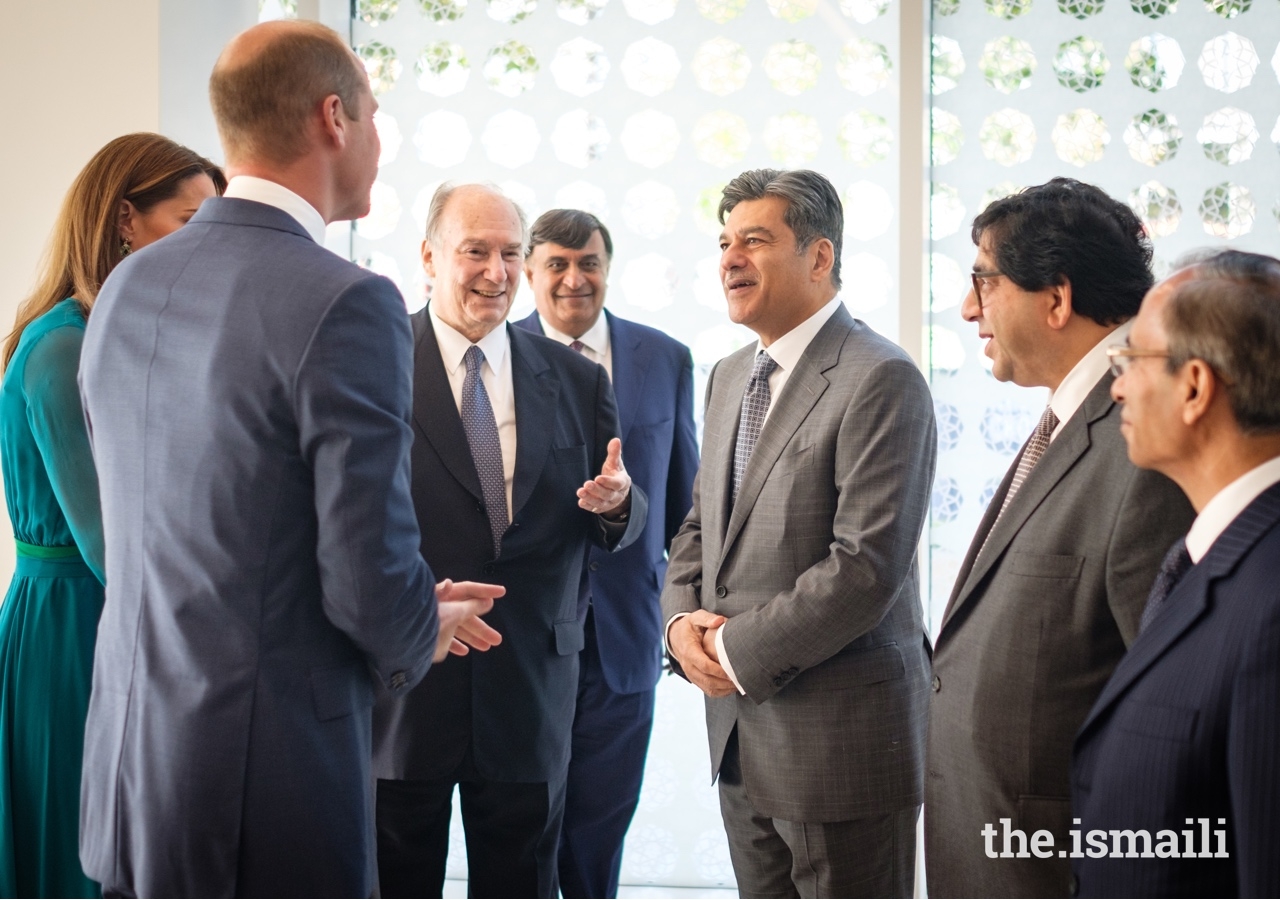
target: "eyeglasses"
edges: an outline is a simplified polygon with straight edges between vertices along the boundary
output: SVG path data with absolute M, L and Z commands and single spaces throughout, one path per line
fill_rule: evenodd
M 1167 351 L 1149 350 L 1134 348 L 1125 344 L 1118 344 L 1107 347 L 1106 353 L 1110 363 L 1110 370 L 1117 379 L 1126 374 L 1135 359 L 1142 358 L 1170 358 L 1171 354 Z
M 983 292 L 984 288 L 989 287 L 986 283 L 988 279 L 992 279 L 997 277 L 1001 277 L 1005 274 L 997 270 L 990 270 L 988 271 L 975 271 L 971 273 L 972 284 L 974 293 L 980 308 L 984 306 Z

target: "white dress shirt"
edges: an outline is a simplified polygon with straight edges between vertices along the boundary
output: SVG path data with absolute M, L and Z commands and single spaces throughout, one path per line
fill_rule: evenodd
M 512 518 L 513 483 L 517 449 L 516 417 L 509 335 L 505 322 L 477 342 L 485 358 L 480 371 L 481 380 L 487 393 L 495 418 L 501 449 L 507 506 L 508 523 Z M 465 336 L 439 318 L 434 303 L 428 305 L 428 312 L 456 405 L 461 415 L 462 392 L 466 375 L 464 356 L 472 344 Z
M 1076 363 L 1049 398 L 1049 404 L 1058 420 L 1058 424 L 1051 435 L 1050 441 L 1055 439 L 1110 367 L 1110 361 L 1106 353 L 1108 347 L 1114 344 L 1126 342 L 1134 321 L 1130 319 L 1104 337 Z
M 765 426 L 774 406 L 774 402 L 781 393 L 792 371 L 796 368 L 812 340 L 842 304 L 838 295 L 803 322 L 781 337 L 775 340 L 766 349 L 761 341 L 757 342 L 757 356 L 761 349 L 766 350 L 777 366 L 769 376 L 770 402 L 765 418 Z M 740 694 L 745 695 L 745 690 L 737 679 L 725 649 L 723 638 L 723 627 L 716 631 L 715 641 L 719 663 Z M 689 613 L 677 613 L 668 621 L 664 635 L 675 621 Z
M 580 337 L 576 339 L 557 330 L 539 313 L 539 320 L 545 335 L 567 346 L 577 339 L 583 344 L 582 354 L 591 360 L 603 366 L 612 381 L 612 357 L 610 337 L 606 318 L 602 311 L 592 326 Z
M 1226 529 L 1258 496 L 1280 480 L 1280 456 L 1259 465 L 1220 490 L 1204 507 L 1194 521 L 1185 539 L 1188 553 L 1193 563 L 1199 563 Z
M 237 175 L 230 179 L 223 197 L 250 200 L 274 207 L 288 214 L 300 224 L 317 244 L 324 246 L 326 227 L 323 217 L 309 202 L 291 190 L 277 183 L 253 176 Z

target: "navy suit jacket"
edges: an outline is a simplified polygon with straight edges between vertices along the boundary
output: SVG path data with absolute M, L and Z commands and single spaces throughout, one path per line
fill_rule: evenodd
M 1225 830 L 1227 858 L 1088 858 L 1073 860 L 1081 896 L 1140 897 L 1280 897 L 1280 483 L 1269 488 L 1238 516 L 1168 596 L 1165 607 L 1123 657 L 1083 725 L 1075 743 L 1073 797 L 1079 830 L 1146 829 L 1155 848 L 1159 830 L 1196 832 L 1196 852 L 1203 851 L 1199 819 L 1208 818 L 1211 830 Z M 1218 851 L 1217 838 L 1207 850 Z
M 689 348 L 655 328 L 617 318 L 606 310 L 612 356 L 612 381 L 617 402 L 624 463 L 634 483 L 642 488 L 651 502 L 644 534 L 630 547 L 612 555 L 597 547 L 591 548 L 586 579 L 606 684 L 616 693 L 636 693 L 654 688 L 661 671 L 662 625 L 659 598 L 666 571 L 666 551 L 689 510 L 699 458 L 693 414 L 693 366 Z M 544 334 L 537 312 L 514 324 L 536 334 Z
M 585 642 L 578 610 L 580 581 L 589 545 L 618 550 L 633 543 L 644 529 L 647 507 L 645 492 L 633 483 L 630 517 L 624 534 L 610 539 L 598 517 L 577 506 L 576 490 L 600 472 L 610 440 L 619 434 L 612 389 L 603 368 L 555 341 L 504 325 L 509 330 L 517 434 L 511 521 L 495 559 L 478 476 L 426 308 L 411 317 L 414 335 L 414 441 L 412 451 L 413 495 L 422 537 L 421 551 L 438 577 L 498 583 L 508 589 L 485 619 L 503 635 L 502 643 L 486 652 L 448 658 L 402 699 L 380 691 L 374 712 L 374 767 L 377 778 L 437 781 L 451 776 L 470 747 L 479 775 L 492 781 L 538 783 L 560 776 L 568 762 L 578 682 L 578 654 Z
M 368 896 L 375 887 L 370 715 L 375 680 L 403 693 L 430 667 L 437 631 L 434 578 L 422 558 L 410 490 L 411 332 L 395 285 L 319 247 L 296 221 L 277 208 L 243 199 L 206 199 L 187 226 L 122 261 L 99 293 L 82 348 L 81 384 L 100 481 L 106 544 L 106 603 L 100 620 L 83 758 L 81 858 L 86 873 L 109 889 L 133 896 Z

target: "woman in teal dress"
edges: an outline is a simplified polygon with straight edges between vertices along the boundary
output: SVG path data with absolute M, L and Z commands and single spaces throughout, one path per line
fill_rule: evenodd
M 0 467 L 18 555 L 14 576 L 0 610 L 0 897 L 101 897 L 101 890 L 83 874 L 78 857 L 79 804 L 84 723 L 89 699 L 96 629 L 104 598 L 104 549 L 97 481 L 77 384 L 80 349 L 86 321 L 103 280 L 123 257 L 185 224 L 201 201 L 225 188 L 223 173 L 207 160 L 159 135 L 142 133 L 117 138 L 99 151 L 75 180 L 60 210 L 39 287 L 19 308 L 16 324 L 4 345 L 4 374 L 0 389 Z

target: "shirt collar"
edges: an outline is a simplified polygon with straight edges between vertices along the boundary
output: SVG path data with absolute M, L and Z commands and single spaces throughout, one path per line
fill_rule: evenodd
M 323 246 L 325 237 L 326 225 L 322 216 L 309 202 L 291 190 L 275 182 L 249 175 L 238 175 L 231 178 L 223 195 L 227 198 L 251 200 L 280 209 L 298 222 L 315 242 Z
M 1193 563 L 1197 563 L 1206 555 L 1223 531 L 1262 493 L 1280 480 L 1280 456 L 1261 464 L 1220 490 L 1204 507 L 1194 521 L 1186 537 L 1187 551 Z
M 803 322 L 784 335 L 775 340 L 766 348 L 758 340 L 756 353 L 765 350 L 779 368 L 789 372 L 795 368 L 811 341 L 841 305 L 841 300 L 838 295 Z
M 1082 404 L 1085 399 L 1109 369 L 1110 361 L 1106 354 L 1107 348 L 1113 344 L 1124 342 L 1132 328 L 1132 318 L 1106 335 L 1077 362 L 1050 397 L 1049 404 L 1059 422 L 1054 434 L 1065 425 Z
M 538 317 L 545 335 L 563 344 L 568 345 L 578 339 L 586 348 L 602 358 L 607 355 L 610 341 L 608 325 L 603 309 L 595 322 L 583 335 L 576 339 L 557 330 L 539 312 Z
M 464 356 L 473 343 L 453 327 L 438 317 L 434 303 L 428 303 L 428 310 L 446 372 L 453 374 L 464 364 Z M 494 373 L 502 372 L 510 342 L 505 323 L 491 331 L 476 343 L 483 353 L 487 362 Z

